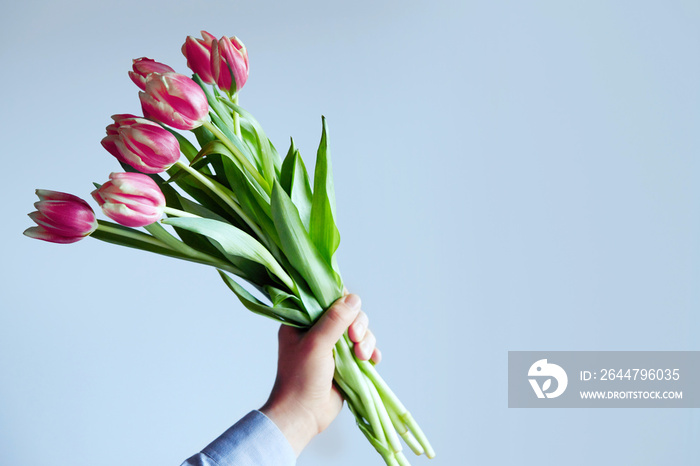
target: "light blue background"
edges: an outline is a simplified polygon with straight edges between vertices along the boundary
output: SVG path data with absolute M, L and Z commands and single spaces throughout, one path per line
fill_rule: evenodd
M 3 227 L 0 336 L 0 463 L 10 465 L 178 464 L 266 399 L 275 375 L 276 324 L 246 312 L 210 269 L 87 240 L 66 247 L 23 238 L 37 187 L 89 196 L 92 181 L 103 182 L 119 166 L 99 145 L 111 113 L 140 112 L 135 88 L 126 75 L 131 59 L 145 55 L 187 72 L 179 49 L 186 36 L 204 28 L 217 35 L 238 35 L 250 50 L 251 73 L 240 102 L 260 120 L 277 146 L 284 149 L 291 134 L 311 163 L 319 137 L 321 113 L 329 120 L 342 240 L 339 259 L 348 288 L 361 295 L 385 356 L 381 371 L 430 436 L 439 457 L 432 463 L 417 457 L 412 464 L 692 465 L 700 463 L 700 418 L 696 410 L 516 410 L 507 408 L 507 350 L 699 350 L 700 169 L 700 5 L 697 1 L 269 2 L 28 1 L 4 3 L 0 28 Z M 300 456 L 299 465 L 383 464 L 346 412 Z

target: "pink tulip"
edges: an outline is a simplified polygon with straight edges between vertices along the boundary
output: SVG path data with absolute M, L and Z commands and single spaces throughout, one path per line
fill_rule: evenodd
M 180 158 L 180 150 L 178 141 L 171 133 L 155 122 L 129 114 L 112 115 L 115 122 L 107 127 L 107 136 L 101 142 L 104 148 L 119 160 L 144 173 L 159 173 L 169 168 Z
M 99 204 L 106 215 L 120 224 L 129 227 L 137 227 L 149 225 L 157 221 L 162 217 L 165 206 L 165 199 L 159 187 L 149 176 L 139 173 L 112 173 L 109 180 L 98 189 L 92 192 L 92 196 Z
M 94 212 L 86 201 L 76 196 L 65 193 L 47 190 L 35 190 L 40 200 L 34 204 L 37 211 L 30 213 L 30 217 L 38 226 L 28 228 L 24 233 L 28 237 L 56 243 L 72 243 L 78 241 L 94 232 L 98 225 Z
M 216 37 L 205 31 L 201 31 L 203 39 L 200 39 L 188 36 L 181 49 L 183 54 L 187 60 L 187 66 L 202 79 L 205 83 L 212 84 L 215 82 L 211 70 L 211 55 L 212 43 L 216 41 Z
M 129 76 L 134 83 L 142 90 L 145 90 L 147 76 L 152 73 L 158 73 L 175 72 L 172 68 L 164 64 L 145 57 L 134 59 L 132 64 L 133 71 L 129 71 Z
M 152 73 L 146 78 L 145 92 L 138 92 L 144 114 L 148 118 L 153 119 L 177 129 L 190 130 L 201 126 L 208 118 L 209 106 L 205 95 L 201 87 L 188 77 L 174 72 Z
M 236 37 L 228 37 L 224 36 L 218 41 L 212 42 L 211 59 L 211 70 L 214 79 L 219 88 L 232 94 L 240 90 L 245 84 L 247 80 L 249 71 L 248 55 L 244 44 Z

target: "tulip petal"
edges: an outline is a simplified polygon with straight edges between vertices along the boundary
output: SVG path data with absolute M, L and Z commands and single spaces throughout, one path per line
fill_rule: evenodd
M 144 77 L 132 71 L 129 71 L 128 74 L 130 78 L 140 89 L 145 90 L 146 81 Z
M 145 226 L 156 222 L 162 217 L 165 206 L 165 198 L 157 184 L 149 176 L 139 173 L 111 173 L 109 181 L 91 193 L 107 216 L 124 226 L 135 227 Z
M 83 236 L 71 237 L 67 237 L 58 235 L 50 232 L 46 230 L 41 227 L 35 226 L 26 229 L 23 234 L 28 237 L 45 241 L 55 243 L 64 244 L 68 244 L 76 242 L 84 238 Z
M 146 78 L 153 73 L 159 73 L 174 72 L 174 70 L 169 66 L 151 59 L 144 57 L 133 60 L 132 69 L 134 70 L 128 72 L 130 78 L 141 90 L 145 90 L 146 82 Z
M 187 59 L 187 66 L 202 79 L 205 83 L 212 84 L 214 81 L 211 70 L 211 42 L 205 41 L 189 36 L 183 45 L 182 52 Z
M 66 193 L 37 189 L 36 193 L 40 200 L 34 204 L 38 210 L 27 215 L 38 225 L 25 230 L 24 234 L 30 237 L 58 243 L 71 243 L 79 240 L 95 231 L 98 225 L 93 210 L 82 198 Z
M 38 189 L 35 192 L 38 197 L 42 200 L 57 200 L 73 202 L 80 204 L 88 205 L 84 200 L 74 195 L 66 193 L 48 190 Z
M 185 130 L 197 128 L 208 118 L 209 107 L 204 92 L 191 78 L 175 73 L 152 73 L 147 79 L 145 92 L 140 92 L 139 95 L 145 115 L 175 128 Z
M 201 33 L 202 36 L 204 41 L 206 41 L 210 43 L 214 41 L 216 41 L 216 37 L 206 31 L 202 30 Z

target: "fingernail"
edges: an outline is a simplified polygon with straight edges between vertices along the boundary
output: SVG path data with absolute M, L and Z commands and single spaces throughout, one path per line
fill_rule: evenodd
M 366 328 L 363 322 L 357 322 L 354 326 L 354 330 L 356 334 L 360 336 L 360 338 L 364 338 Z
M 352 309 L 356 309 L 360 307 L 361 302 L 360 297 L 354 294 L 350 294 L 344 298 L 344 303 L 347 305 Z
M 362 350 L 363 355 L 362 360 L 367 360 L 371 357 L 372 349 L 369 345 L 369 341 L 363 340 L 360 344 L 361 352 Z

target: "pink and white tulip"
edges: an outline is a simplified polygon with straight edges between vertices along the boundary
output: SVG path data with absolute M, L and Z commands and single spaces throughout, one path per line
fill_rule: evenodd
M 165 206 L 165 198 L 157 184 L 149 176 L 139 173 L 111 173 L 109 181 L 91 193 L 93 197 L 101 207 L 104 213 L 119 224 L 130 227 L 139 227 L 149 225 L 157 221 L 162 217 Z
M 211 55 L 212 43 L 216 41 L 216 37 L 205 31 L 201 31 L 203 39 L 188 36 L 181 49 L 183 54 L 187 60 L 187 66 L 202 79 L 204 83 L 212 84 L 215 82 L 211 70 Z
M 146 79 L 145 91 L 139 92 L 139 96 L 144 114 L 148 118 L 153 119 L 177 129 L 188 130 L 195 129 L 207 121 L 209 108 L 206 96 L 200 86 L 187 76 L 172 72 L 165 73 L 151 73 Z
M 134 59 L 132 64 L 133 71 L 129 71 L 129 76 L 134 83 L 142 90 L 145 90 L 147 76 L 152 73 L 161 73 L 172 72 L 176 71 L 167 65 L 145 57 Z
M 245 45 L 237 38 L 223 36 L 220 40 L 212 43 L 211 58 L 211 69 L 214 80 L 219 88 L 233 94 L 241 90 L 247 81 L 249 72 L 248 54 Z
M 24 231 L 24 235 L 33 238 L 55 243 L 72 243 L 80 240 L 94 232 L 98 226 L 94 212 L 87 202 L 76 196 L 66 193 L 47 190 L 35 190 L 40 200 L 33 205 L 38 210 L 28 215 L 37 225 Z
M 101 142 L 104 148 L 119 160 L 144 173 L 159 173 L 171 167 L 180 158 L 180 149 L 179 144 L 175 136 L 155 122 L 129 114 L 120 114 L 111 116 L 116 123 L 106 126 L 107 136 Z

